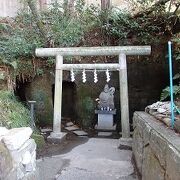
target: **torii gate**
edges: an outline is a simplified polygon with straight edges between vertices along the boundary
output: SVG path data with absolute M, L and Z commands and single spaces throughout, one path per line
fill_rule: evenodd
M 60 48 L 36 48 L 36 55 L 39 57 L 56 57 L 56 61 L 55 84 L 54 107 L 53 130 L 53 131 L 48 138 L 56 142 L 57 141 L 61 141 L 61 139 L 65 137 L 65 133 L 61 132 L 61 124 L 62 90 L 63 70 L 80 69 L 100 69 L 119 70 L 120 98 L 121 121 L 122 131 L 122 138 L 130 138 L 129 114 L 128 92 L 127 73 L 127 68 L 126 55 L 149 55 L 151 52 L 151 46 L 111 46 L 109 47 L 82 47 Z M 107 56 L 110 55 L 119 55 L 119 63 L 95 64 L 63 64 L 63 56 Z

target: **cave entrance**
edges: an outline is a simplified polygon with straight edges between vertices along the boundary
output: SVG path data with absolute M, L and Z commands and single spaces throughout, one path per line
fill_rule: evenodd
M 62 87 L 62 106 L 63 104 L 62 109 L 62 119 L 64 119 L 66 121 L 70 118 L 73 122 L 76 118 L 76 98 L 77 100 L 76 95 L 76 84 L 74 82 L 64 81 L 63 80 Z M 53 106 L 54 104 L 54 98 L 55 88 L 55 84 L 53 84 L 52 87 L 52 92 Z
M 30 83 L 31 82 L 24 82 L 17 80 L 16 81 L 16 87 L 14 91 L 15 94 L 19 99 L 22 103 L 26 104 L 27 100 L 26 95 L 26 90 Z

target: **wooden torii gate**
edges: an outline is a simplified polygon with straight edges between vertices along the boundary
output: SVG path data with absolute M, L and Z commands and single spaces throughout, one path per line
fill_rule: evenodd
M 61 141 L 61 139 L 65 137 L 65 133 L 61 132 L 61 124 L 62 90 L 63 70 L 80 69 L 100 69 L 119 70 L 120 98 L 121 121 L 122 131 L 122 138 L 130 138 L 129 114 L 128 92 L 127 73 L 127 68 L 126 55 L 149 55 L 151 52 L 151 46 L 112 46 L 108 47 L 82 47 L 60 48 L 36 48 L 36 56 L 41 57 L 56 57 L 56 61 L 55 84 L 54 107 L 53 131 L 48 138 L 56 142 L 57 141 Z M 95 64 L 63 64 L 63 56 L 107 56 L 110 55 L 119 55 L 119 63 Z

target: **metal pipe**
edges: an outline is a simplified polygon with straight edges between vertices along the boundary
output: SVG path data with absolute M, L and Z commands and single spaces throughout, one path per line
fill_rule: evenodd
M 53 56 L 53 57 L 58 55 L 65 56 L 98 56 L 102 55 L 106 56 L 111 55 L 118 55 L 122 53 L 128 55 L 149 55 L 151 52 L 151 46 L 111 46 L 107 47 L 80 47 L 62 48 L 37 48 L 35 52 L 36 56 L 41 57 L 46 57 Z
M 173 77 L 172 73 L 173 75 L 172 70 L 172 55 L 171 46 L 172 44 L 170 40 L 168 43 L 168 52 L 169 66 L 169 70 L 170 84 L 170 92 L 171 106 L 171 125 L 173 129 L 174 127 L 174 107 L 173 103 L 174 105 L 173 90 Z
M 31 121 L 31 127 L 33 131 L 35 126 L 34 117 L 34 106 L 36 102 L 37 101 L 28 101 L 30 105 Z

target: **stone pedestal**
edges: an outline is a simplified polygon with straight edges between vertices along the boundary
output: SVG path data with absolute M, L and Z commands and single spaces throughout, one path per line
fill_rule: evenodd
M 52 132 L 50 135 L 50 136 L 47 137 L 47 141 L 53 143 L 57 143 L 58 144 L 62 142 L 62 141 L 66 139 L 66 135 L 67 133 L 62 132 L 56 133 Z
M 95 110 L 95 114 L 98 114 L 98 123 L 96 127 L 95 128 L 99 130 L 114 130 L 116 129 L 116 125 L 114 125 L 113 119 L 113 115 L 117 114 L 116 113 L 116 110 L 109 111 L 103 110 Z
M 132 138 L 120 138 L 119 141 L 119 149 L 132 150 Z

